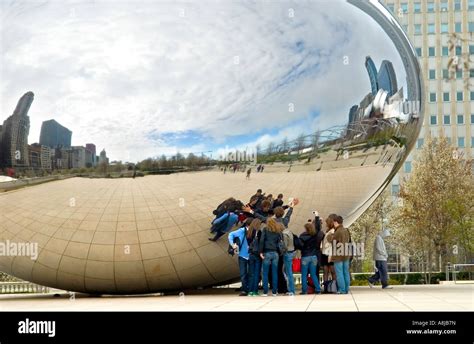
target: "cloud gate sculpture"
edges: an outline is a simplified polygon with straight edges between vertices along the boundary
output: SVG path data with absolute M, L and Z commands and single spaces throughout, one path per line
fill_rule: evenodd
M 214 144 L 222 159 L 231 162 L 252 143 L 257 147 L 251 154 L 247 150 L 241 164 L 253 170 L 248 180 L 243 172 L 223 171 L 222 161 L 205 171 L 146 176 L 139 178 L 69 178 L 0 194 L 0 239 L 5 246 L 14 243 L 38 243 L 37 258 L 12 254 L 0 255 L 0 270 L 19 278 L 59 289 L 95 294 L 122 294 L 145 293 L 220 285 L 239 278 L 237 258 L 228 255 L 226 235 L 214 243 L 208 240 L 213 209 L 225 199 L 233 197 L 246 203 L 259 187 L 268 194 L 284 193 L 284 201 L 296 196 L 300 201 L 293 214 L 289 228 L 299 234 L 315 209 L 324 217 L 331 213 L 341 214 L 348 226 L 360 216 L 391 181 L 414 146 L 423 122 L 423 91 L 418 62 L 413 48 L 399 24 L 384 6 L 375 1 L 344 1 L 264 4 L 234 3 L 229 10 L 222 4 L 213 2 L 193 25 L 212 27 L 214 18 L 224 16 L 230 30 L 235 30 L 240 19 L 231 15 L 241 5 L 250 13 L 259 13 L 259 26 L 249 27 L 241 33 L 248 42 L 259 41 L 268 29 L 273 34 L 271 44 L 284 46 L 293 60 L 277 54 L 275 66 L 287 70 L 278 77 L 277 87 L 266 89 L 245 101 L 250 106 L 240 115 L 227 116 L 230 124 L 224 126 L 224 117 L 215 119 L 218 129 L 202 135 Z M 239 55 L 239 46 L 229 56 L 231 68 L 246 68 L 259 63 L 250 56 Z M 192 21 L 195 8 L 191 7 L 186 13 L 189 17 L 169 19 L 155 29 L 184 25 L 178 21 Z M 203 132 L 197 116 L 187 132 Z M 174 49 L 184 49 L 193 43 L 185 39 L 175 42 Z M 259 68 L 252 82 L 265 77 L 267 70 Z M 264 171 L 257 174 L 256 167 L 264 165 Z M 237 87 L 243 71 L 235 77 Z M 177 73 L 184 65 L 177 63 L 175 67 Z M 213 82 L 214 73 L 203 84 Z M 255 140 L 246 140 L 251 133 Z M 175 6 L 164 3 L 158 6 Z M 222 78 L 232 77 L 227 73 Z

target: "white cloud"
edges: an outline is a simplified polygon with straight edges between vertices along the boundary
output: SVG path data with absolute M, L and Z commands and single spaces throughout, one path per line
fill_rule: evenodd
M 248 140 L 265 144 L 272 140 L 345 122 L 350 105 L 359 102 L 370 89 L 364 62 L 365 55 L 372 55 L 378 65 L 384 57 L 390 59 L 400 72 L 400 61 L 384 34 L 367 16 L 351 5 L 335 1 L 325 2 L 198 2 L 174 3 L 147 1 L 114 2 L 108 1 L 41 2 L 33 1 L 1 3 L 2 37 L 0 58 L 1 70 L 1 121 L 11 114 L 19 97 L 30 89 L 36 95 L 30 111 L 31 126 L 29 142 L 38 141 L 41 121 L 53 118 L 73 131 L 73 145 L 94 142 L 100 151 L 104 146 L 112 159 L 137 160 L 152 156 L 194 149 L 208 150 L 209 144 L 192 142 L 184 148 L 159 139 L 159 134 L 193 131 L 212 138 L 222 146 L 231 135 L 243 135 L 259 132 L 263 134 Z M 295 124 L 316 109 L 322 114 L 309 125 Z M 342 64 L 344 55 L 349 56 L 349 65 Z M 288 112 L 288 103 L 294 104 L 295 112 Z M 294 18 L 289 17 L 289 9 L 294 9 Z

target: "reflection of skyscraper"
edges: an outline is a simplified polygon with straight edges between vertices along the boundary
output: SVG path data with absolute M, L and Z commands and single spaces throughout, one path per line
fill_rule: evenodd
M 371 85 L 371 89 L 372 93 L 375 97 L 379 88 L 378 82 L 378 78 L 377 73 L 378 75 L 377 69 L 373 61 L 370 56 L 367 56 L 366 59 L 365 65 L 368 73 Z
M 28 138 L 30 123 L 29 117 L 27 115 L 34 98 L 34 94 L 31 92 L 27 92 L 19 100 L 13 114 L 4 121 L 3 126 L 0 126 L 0 166 L 9 167 L 24 167 L 29 165 L 28 144 Z
M 72 132 L 57 122 L 53 118 L 52 120 L 44 121 L 42 124 L 40 136 L 40 144 L 53 148 L 55 148 L 60 145 L 65 148 L 71 147 L 71 140 Z
M 378 73 L 378 87 L 388 92 L 389 97 L 394 95 L 398 91 L 396 75 L 394 70 L 393 65 L 390 61 L 383 60 Z
M 89 144 L 86 144 L 86 150 L 88 150 L 89 151 L 91 155 L 89 160 L 87 158 L 86 164 L 89 162 L 94 166 L 96 165 L 96 148 L 95 144 L 91 143 L 87 143 Z
M 350 108 L 349 115 L 349 124 L 353 124 L 356 121 L 358 113 L 358 105 L 354 105 Z

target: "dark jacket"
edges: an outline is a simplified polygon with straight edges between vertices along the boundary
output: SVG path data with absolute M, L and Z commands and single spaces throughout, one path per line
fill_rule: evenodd
M 281 238 L 281 233 L 270 232 L 270 231 L 266 229 L 267 228 L 263 229 L 261 237 L 259 243 L 259 253 L 274 252 L 278 252 L 278 243 Z
M 272 207 L 275 208 L 279 206 L 283 206 L 283 200 L 279 199 L 275 199 L 277 200 L 274 200 Z
M 317 243 L 318 245 L 318 236 L 317 234 L 312 236 L 305 232 L 301 234 L 299 238 L 302 245 L 301 254 L 302 257 L 313 256 L 317 256 L 318 252 Z
M 316 230 L 316 246 L 318 257 L 318 259 L 320 259 L 321 249 L 321 244 L 323 240 L 325 235 L 321 227 L 320 217 L 318 216 L 316 216 L 314 222 Z
M 249 238 L 247 238 L 248 246 L 249 244 L 249 254 L 255 255 L 259 255 L 259 244 L 262 233 L 262 231 L 258 230 L 254 230 L 251 237 Z

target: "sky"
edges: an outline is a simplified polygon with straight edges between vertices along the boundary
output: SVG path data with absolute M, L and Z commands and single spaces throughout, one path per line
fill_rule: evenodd
M 111 160 L 136 161 L 164 154 L 212 152 L 214 157 L 226 148 L 266 147 L 270 142 L 279 143 L 286 137 L 291 138 L 347 123 L 349 107 L 360 102 L 371 89 L 364 63 L 365 57 L 370 54 L 378 68 L 383 59 L 392 60 L 401 86 L 406 80 L 399 56 L 385 33 L 368 15 L 344 1 L 189 1 L 183 2 L 143 1 L 42 1 L 0 0 L 0 123 L 11 115 L 19 98 L 29 90 L 36 95 L 29 112 L 31 122 L 29 143 L 38 142 L 42 121 L 53 119 L 73 131 L 72 145 L 96 144 L 98 152 L 104 148 Z

